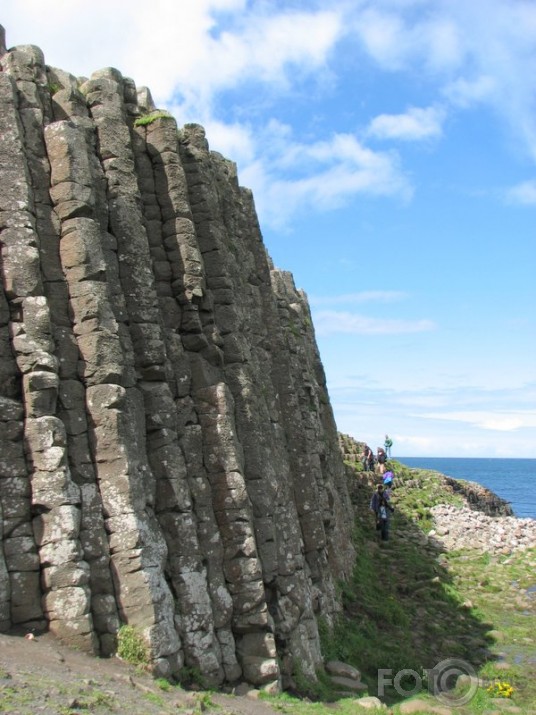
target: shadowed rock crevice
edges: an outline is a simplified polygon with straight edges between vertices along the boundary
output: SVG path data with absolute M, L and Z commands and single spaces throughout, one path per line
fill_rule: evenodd
M 297 670 L 312 678 L 322 662 L 317 617 L 331 623 L 341 608 L 334 584 L 351 573 L 353 558 L 351 539 L 352 515 L 336 431 L 306 296 L 296 289 L 291 274 L 275 269 L 264 247 L 251 192 L 239 186 L 235 165 L 210 149 L 202 126 L 188 125 L 179 130 L 172 116 L 136 122 L 155 109 L 149 92 L 110 67 L 83 79 L 47 66 L 39 48 L 24 45 L 1 52 L 0 101 L 1 153 L 0 236 L 2 288 L 0 303 L 0 631 L 16 626 L 48 628 L 67 642 L 94 654 L 113 654 L 120 624 L 132 624 L 148 643 L 155 672 L 167 677 L 194 668 L 212 685 L 244 679 L 256 685 L 288 678 Z

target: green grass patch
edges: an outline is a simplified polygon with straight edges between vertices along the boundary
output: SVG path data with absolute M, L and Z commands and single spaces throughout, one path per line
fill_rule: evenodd
M 124 625 L 119 629 L 117 638 L 118 644 L 117 655 L 130 664 L 140 666 L 147 666 L 150 660 L 149 649 L 141 634 L 133 627 L 129 625 Z
M 150 125 L 150 124 L 159 119 L 169 119 L 173 120 L 174 118 L 168 111 L 164 110 L 157 110 L 150 113 L 141 116 L 137 118 L 134 122 L 134 126 L 137 127 Z

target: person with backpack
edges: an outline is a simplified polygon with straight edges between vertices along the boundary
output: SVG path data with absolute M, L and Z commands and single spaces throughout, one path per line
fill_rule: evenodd
M 393 481 L 393 476 L 394 476 L 392 471 L 387 471 L 383 476 L 384 493 L 386 497 L 390 500 L 392 494 L 392 490 L 394 486 Z
M 364 471 L 374 471 L 374 455 L 371 449 L 368 445 L 365 445 L 363 456 L 363 463 Z
M 370 504 L 370 509 L 374 512 L 376 520 L 376 528 L 380 535 L 382 541 L 387 541 L 389 538 L 389 523 L 391 514 L 394 512 L 394 507 L 391 505 L 390 500 L 385 492 L 383 482 L 378 485 L 377 490 L 372 496 Z
M 379 471 L 382 475 L 385 471 L 385 465 L 387 460 L 387 456 L 386 453 L 383 448 L 379 447 L 377 449 L 377 460 L 379 467 Z

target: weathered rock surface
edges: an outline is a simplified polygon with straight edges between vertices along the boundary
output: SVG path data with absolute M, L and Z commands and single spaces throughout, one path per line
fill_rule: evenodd
M 470 509 L 481 512 L 489 516 L 513 516 L 513 510 L 510 503 L 503 499 L 487 488 L 477 483 L 465 480 L 457 480 L 444 475 L 443 477 L 446 487 L 454 493 L 462 496 L 465 502 Z
M 0 86 L 0 257 L 0 627 L 44 627 L 82 650 L 105 655 L 113 653 L 121 623 L 134 625 L 148 642 L 155 671 L 165 676 L 179 673 L 184 665 L 198 669 L 211 684 L 244 680 L 259 685 L 292 675 L 295 663 L 311 678 L 321 661 L 317 616 L 330 621 L 340 608 L 334 584 L 352 571 L 351 511 L 335 427 L 305 295 L 296 289 L 291 275 L 274 269 L 263 244 L 251 193 L 239 186 L 234 164 L 210 150 L 201 126 L 189 125 L 180 130 L 169 116 L 136 127 L 135 120 L 154 109 L 149 92 L 110 67 L 80 81 L 66 72 L 46 66 L 42 52 L 32 45 L 5 49 L 2 30 Z

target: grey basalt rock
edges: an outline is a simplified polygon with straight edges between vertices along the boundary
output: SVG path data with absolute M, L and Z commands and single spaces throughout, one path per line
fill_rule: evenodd
M 5 54 L 7 50 L 6 45 L 6 38 L 5 31 L 4 27 L 0 25 L 0 56 L 4 55 Z
M 42 53 L 32 45 L 7 49 L 0 32 L 0 129 L 4 140 L 0 154 L 0 249 L 2 284 L 0 314 L 0 628 L 45 626 L 69 643 L 105 656 L 115 652 L 120 625 L 131 624 L 146 641 L 155 674 L 179 677 L 185 667 L 199 671 L 212 687 L 244 680 L 256 686 L 290 682 L 295 669 L 314 679 L 322 661 L 317 619 L 332 623 L 341 607 L 334 584 L 352 571 L 352 516 L 338 440 L 306 296 L 296 289 L 291 274 L 274 269 L 263 243 L 251 192 L 239 186 L 235 164 L 210 149 L 203 127 L 193 124 L 178 130 L 173 117 L 147 117 L 155 108 L 150 92 L 108 67 L 83 80 L 46 64 Z

